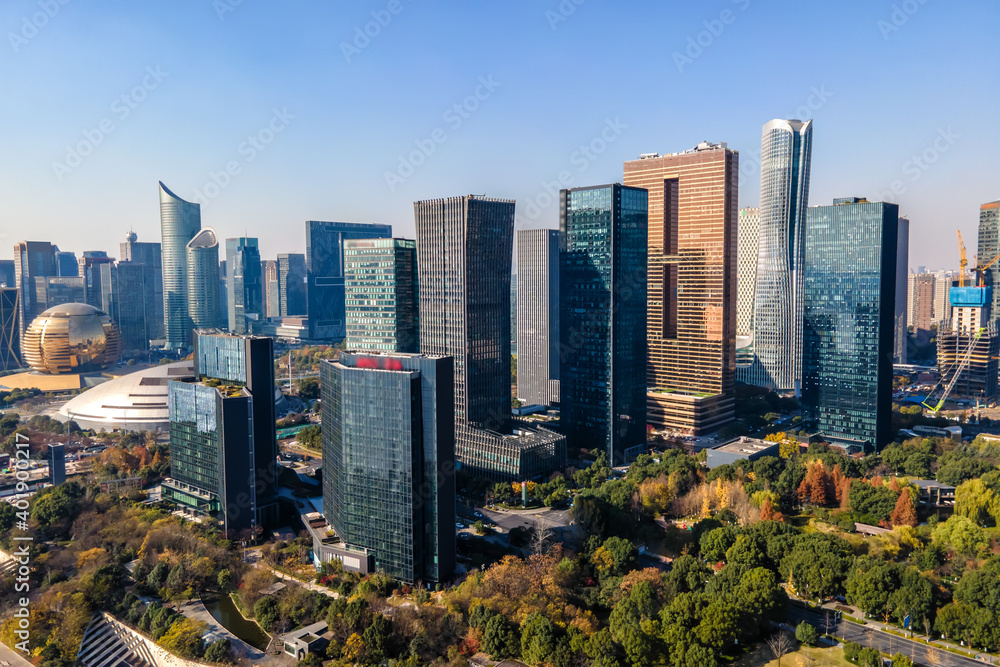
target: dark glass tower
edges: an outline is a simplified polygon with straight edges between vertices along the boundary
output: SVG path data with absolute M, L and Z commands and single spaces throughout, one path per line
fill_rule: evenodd
M 629 448 L 644 446 L 646 435 L 646 331 L 648 192 L 644 189 L 615 184 L 562 190 L 560 196 L 560 226 L 564 244 L 560 267 L 561 407 L 563 429 L 570 447 L 603 447 L 614 466 L 626 462 Z
M 281 317 L 298 316 L 305 316 L 307 312 L 307 294 L 306 290 L 307 272 L 305 255 L 298 253 L 285 253 L 277 255 L 277 272 L 279 309 L 278 313 Z
M 164 318 L 163 279 L 161 249 L 160 243 L 148 242 L 137 242 L 137 235 L 133 232 L 129 232 L 126 237 L 126 241 L 120 244 L 120 260 L 143 266 L 144 302 L 145 316 L 149 339 L 162 339 L 164 334 Z
M 452 525 L 455 507 L 453 385 L 454 375 L 452 358 L 399 354 L 341 353 L 338 363 L 324 361 L 321 366 L 324 479 L 324 514 L 346 545 L 374 553 L 376 568 L 404 581 L 440 582 L 451 576 L 455 562 L 455 531 Z
M 20 330 L 18 324 L 19 313 L 18 308 L 18 290 L 13 287 L 0 287 L 0 370 L 4 371 L 17 369 L 21 367 L 20 356 Z
M 0 260 L 0 287 L 7 286 L 5 287 L 16 288 L 17 284 L 15 281 L 15 264 L 13 260 Z
M 528 405 L 548 405 L 559 403 L 559 311 L 560 305 L 559 278 L 560 234 L 558 230 L 546 229 L 517 230 L 516 319 L 514 323 L 517 330 L 517 396 Z
M 22 241 L 14 245 L 15 285 L 20 291 L 19 306 L 19 333 L 23 337 L 24 332 L 36 316 L 48 307 L 38 303 L 36 293 L 36 278 L 43 278 L 57 276 L 54 246 L 48 242 L 38 242 Z
M 985 265 L 996 257 L 1000 252 L 1000 201 L 981 204 L 978 232 L 977 254 L 980 264 Z M 1000 259 L 982 274 L 984 285 L 993 286 L 992 294 L 991 317 L 995 320 L 1000 314 Z
M 346 291 L 347 349 L 386 352 L 418 352 L 418 300 L 416 241 L 403 239 L 367 239 L 345 241 L 345 287 Z
M 265 316 L 269 318 L 272 317 L 280 317 L 280 302 L 278 272 L 278 262 L 275 260 L 263 260 L 261 263 L 262 285 L 262 294 Z
M 150 273 L 144 265 L 128 262 L 101 264 L 102 301 L 98 307 L 107 312 L 118 325 L 121 332 L 123 350 L 127 357 L 148 352 L 150 339 L 146 317 L 146 297 L 149 295 L 144 282 Z
M 311 339 L 341 342 L 346 336 L 345 292 L 344 281 L 344 241 L 350 239 L 392 237 L 391 226 L 382 224 L 306 221 L 306 250 L 308 273 L 308 315 Z
M 262 293 L 261 263 L 257 238 L 231 238 L 226 241 L 228 327 L 232 333 L 243 334 L 251 332 L 264 320 Z
M 168 348 L 186 348 L 190 346 L 192 329 L 188 305 L 189 290 L 187 245 L 197 235 L 201 228 L 200 205 L 180 199 L 160 181 L 159 188 L 160 210 L 161 214 L 162 286 L 164 305 L 164 321 L 166 344 Z
M 78 277 L 80 274 L 80 267 L 75 253 L 68 251 L 59 251 L 56 246 L 53 246 L 55 251 L 56 275 L 60 277 Z
M 808 208 L 805 228 L 804 299 L 804 342 L 802 400 L 805 420 L 831 441 L 870 450 L 891 441 L 892 360 L 893 352 L 898 221 L 898 205 L 854 198 L 834 199 L 834 205 Z
M 209 514 L 221 520 L 227 533 L 232 536 L 243 530 L 266 526 L 276 521 L 276 465 L 277 449 L 275 433 L 273 342 L 270 338 L 232 335 L 214 331 L 199 331 L 196 336 L 194 358 L 196 380 L 169 382 L 171 478 L 163 482 L 163 497 L 198 514 Z

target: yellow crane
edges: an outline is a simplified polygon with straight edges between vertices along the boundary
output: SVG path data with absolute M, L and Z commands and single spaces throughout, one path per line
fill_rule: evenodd
M 1000 253 L 983 266 L 977 266 L 971 270 L 978 275 L 977 283 L 979 287 L 985 286 L 984 281 L 984 273 L 1000 259 Z
M 960 266 L 959 287 L 965 287 L 965 282 L 966 268 L 968 263 L 967 256 L 966 247 L 963 240 L 962 235 L 960 230 L 958 230 L 958 240 L 960 256 Z

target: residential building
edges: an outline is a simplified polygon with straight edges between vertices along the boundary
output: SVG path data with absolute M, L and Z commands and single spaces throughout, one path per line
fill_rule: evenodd
M 235 537 L 245 530 L 265 527 L 277 520 L 277 488 L 273 348 L 272 338 L 235 335 L 212 330 L 196 331 L 194 357 L 194 377 L 170 381 L 168 391 L 170 428 L 171 477 L 162 483 L 163 498 L 195 514 L 212 516 L 221 521 L 228 536 Z
M 754 352 L 756 359 L 751 377 L 753 384 L 784 392 L 800 392 L 803 342 L 803 301 L 804 225 L 808 198 L 811 152 L 812 121 L 786 120 L 775 119 L 765 124 L 762 133 L 759 249 L 755 304 L 754 337 Z
M 20 291 L 19 306 L 19 333 L 22 338 L 26 329 L 34 318 L 48 307 L 37 302 L 36 297 L 36 278 L 43 278 L 57 275 L 53 245 L 48 242 L 21 241 L 14 245 L 15 285 Z
M 138 242 L 136 233 L 130 231 L 126 237 L 126 241 L 120 244 L 120 260 L 143 266 L 144 274 L 143 280 L 144 290 L 143 297 L 146 323 L 150 339 L 161 340 L 164 335 L 164 316 L 163 277 L 161 247 L 160 243 L 150 242 Z
M 385 352 L 417 352 L 419 347 L 419 330 L 416 244 L 414 240 L 389 238 L 348 240 L 344 242 L 346 339 L 346 349 Z
M 279 316 L 284 317 L 305 317 L 308 311 L 307 300 L 307 286 L 308 274 L 305 254 L 298 253 L 284 253 L 277 256 L 278 274 Z
M 985 265 L 995 258 L 1000 254 L 1000 200 L 981 204 L 978 232 L 977 255 L 980 265 Z M 994 319 L 1000 316 L 1000 260 L 997 260 L 983 275 L 984 284 L 995 287 L 992 295 L 991 314 Z
M 560 231 L 551 229 L 532 229 L 516 231 L 518 277 L 516 302 L 517 310 L 516 324 L 518 345 L 517 362 L 517 397 L 527 405 L 555 406 L 560 403 L 559 378 L 560 240 Z
M 515 202 L 470 195 L 414 202 L 419 292 L 419 333 L 421 354 L 454 357 L 455 383 L 456 458 L 460 466 L 471 473 L 498 481 L 534 479 L 566 466 L 565 438 L 543 428 L 534 429 L 511 420 L 510 283 Z
M 961 276 L 957 272 L 940 270 L 934 274 L 933 317 L 932 321 L 939 329 L 948 327 L 952 310 L 952 305 L 950 301 L 951 288 L 958 285 L 958 281 Z M 965 285 L 972 285 L 971 277 L 966 276 Z
M 311 339 L 339 342 L 346 338 L 345 290 L 344 283 L 344 241 L 350 239 L 373 238 L 387 238 L 392 236 L 391 226 L 382 224 L 306 221 L 306 252 L 308 275 L 307 298 Z
M 647 345 L 648 349 L 647 382 L 647 420 L 654 428 L 699 435 L 717 429 L 735 418 L 735 365 L 737 316 L 738 204 L 739 155 L 722 143 L 702 142 L 690 150 L 665 156 L 651 155 L 624 163 L 625 184 L 649 190 Z
M 892 414 L 893 347 L 895 327 L 897 237 L 898 231 L 898 205 L 851 197 L 834 199 L 833 205 L 808 208 L 805 227 L 803 384 L 802 389 L 803 420 L 836 444 L 871 451 L 893 441 Z
M 613 466 L 625 464 L 634 449 L 643 448 L 646 439 L 647 243 L 648 219 L 648 192 L 641 188 L 614 184 L 561 190 L 560 195 L 560 228 L 563 245 L 560 262 L 560 385 L 561 421 L 568 445 L 577 448 L 602 448 Z
M 14 287 L 8 287 L 0 286 L 0 371 L 8 371 L 21 368 L 20 351 L 20 328 L 18 324 L 19 311 L 18 304 L 18 297 L 19 291 Z
M 261 278 L 261 263 L 257 238 L 240 237 L 226 239 L 227 322 L 230 332 L 239 334 L 254 333 L 264 319 Z
M 218 237 L 211 227 L 202 228 L 187 244 L 187 297 L 188 317 L 194 329 L 212 329 L 217 327 L 220 320 L 220 270 Z
M 201 230 L 201 218 L 200 205 L 180 199 L 160 181 L 159 190 L 161 225 L 161 246 L 162 286 L 164 302 L 164 335 L 167 348 L 189 348 L 192 343 L 192 326 L 189 313 L 188 300 L 190 282 L 187 275 L 188 259 L 187 245 Z
M 265 315 L 267 318 L 280 317 L 280 304 L 279 283 L 278 264 L 277 260 L 265 260 L 261 262 L 262 286 L 262 293 Z
M 374 554 L 375 568 L 405 582 L 443 582 L 451 576 L 455 565 L 455 479 L 454 367 L 450 357 L 386 353 L 341 353 L 337 362 L 324 361 L 321 365 L 324 476 L 323 481 L 323 509 L 327 520 L 347 547 Z
M 908 325 L 917 330 L 930 331 L 931 327 L 936 321 L 934 315 L 936 311 L 935 306 L 936 280 L 934 274 L 926 273 L 913 273 L 907 275 L 908 283 Z

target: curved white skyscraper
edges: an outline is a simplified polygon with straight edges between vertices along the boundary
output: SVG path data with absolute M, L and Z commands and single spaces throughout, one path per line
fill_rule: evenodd
M 219 244 L 216 232 L 210 227 L 206 227 L 196 234 L 186 246 L 187 262 L 187 301 L 189 321 L 195 330 L 215 328 L 219 325 L 220 303 L 219 272 Z
M 762 131 L 761 184 L 759 215 L 759 248 L 754 311 L 754 350 L 756 358 L 751 379 L 755 384 L 780 391 L 794 391 L 799 394 L 802 369 L 803 276 L 805 225 L 810 169 L 812 121 L 786 120 L 775 119 L 765 124 Z
M 188 202 L 176 196 L 160 181 L 159 192 L 161 219 L 161 241 L 162 283 L 164 306 L 164 325 L 167 348 L 185 348 L 191 345 L 191 325 L 188 309 L 187 245 L 198 233 L 201 228 L 200 204 Z

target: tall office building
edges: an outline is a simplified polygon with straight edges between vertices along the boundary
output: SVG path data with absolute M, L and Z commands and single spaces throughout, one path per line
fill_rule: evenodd
M 562 190 L 560 194 L 560 228 L 563 246 L 560 262 L 560 379 L 561 421 L 568 445 L 578 448 L 601 447 L 615 466 L 629 461 L 632 449 L 645 446 L 647 416 L 646 397 L 648 193 L 645 189 L 615 184 Z
M 48 308 L 69 303 L 86 303 L 86 286 L 84 277 L 35 277 L 33 299 L 37 310 L 36 316 Z
M 114 260 L 103 251 L 85 251 L 82 257 L 78 260 L 79 276 L 84 279 L 86 288 L 86 303 L 100 309 L 104 309 L 102 305 L 104 296 L 108 289 L 102 282 L 102 276 L 101 269 L 102 265 L 113 263 Z
M 47 445 L 49 454 L 48 458 L 50 481 L 55 487 L 66 482 L 65 450 L 66 445 L 61 443 L 52 443 Z
M 892 366 L 895 312 L 898 205 L 855 198 L 839 198 L 832 205 L 808 208 L 804 235 L 804 341 L 802 401 L 805 420 L 832 442 L 869 451 L 892 441 Z
M 937 325 L 939 329 L 948 326 L 952 311 L 952 304 L 950 300 L 951 288 L 957 285 L 960 274 L 956 272 L 940 270 L 934 274 L 933 316 L 932 323 Z M 966 285 L 972 285 L 972 277 L 966 276 Z
M 164 303 L 164 333 L 167 348 L 188 348 L 192 342 L 192 328 L 188 306 L 189 282 L 187 273 L 188 243 L 197 235 L 201 228 L 200 204 L 188 202 L 179 198 L 160 181 L 159 193 L 161 220 L 161 236 L 162 287 Z
M 414 202 L 417 237 L 417 259 L 419 290 L 420 350 L 425 355 L 454 357 L 455 383 L 456 459 L 464 469 L 497 481 L 536 478 L 565 466 L 565 438 L 542 428 L 533 429 L 521 424 L 511 424 L 510 284 L 515 202 L 470 195 Z
M 344 243 L 347 349 L 386 352 L 417 352 L 419 347 L 418 300 L 416 243 L 412 240 L 390 238 L 349 240 Z
M 162 260 L 160 243 L 150 242 L 139 242 L 135 233 L 131 231 L 126 235 L 126 241 L 120 244 L 120 260 L 144 266 L 144 306 L 149 338 L 158 340 L 164 337 L 164 310 Z
M 624 163 L 625 184 L 649 190 L 648 279 L 648 343 L 647 402 L 649 423 L 656 428 L 697 434 L 716 429 L 735 418 L 735 368 L 738 282 L 737 277 L 738 243 L 738 154 L 722 143 L 703 142 L 685 152 L 661 156 L 653 154 Z
M 274 317 L 280 317 L 280 305 L 278 260 L 265 260 L 261 262 L 262 286 L 262 294 L 265 316 L 269 318 Z
M 756 358 L 751 379 L 754 384 L 781 391 L 800 391 L 802 358 L 804 227 L 808 197 L 811 151 L 812 121 L 776 120 L 764 124 L 762 132 L 759 255 L 755 304 L 754 351 Z
M 937 335 L 937 364 L 942 376 L 941 381 L 943 385 L 952 387 L 951 397 L 975 400 L 977 404 L 981 401 L 988 403 L 996 398 L 998 390 L 998 360 L 1000 356 L 1000 335 L 995 317 L 992 312 L 994 286 L 959 286 L 950 288 L 949 300 L 952 310 L 947 324 L 939 327 Z
M 392 237 L 391 225 L 379 224 L 306 221 L 306 251 L 308 275 L 308 315 L 311 338 L 338 342 L 346 339 L 345 289 L 344 284 L 344 241 L 350 239 Z
M 753 347 L 753 325 L 756 290 L 756 278 L 759 244 L 759 207 L 739 209 L 737 265 L 737 317 L 736 340 L 736 379 L 741 382 L 750 383 L 750 375 L 754 360 Z
M 80 267 L 75 253 L 67 251 L 59 251 L 57 246 L 53 246 L 55 253 L 55 268 L 57 277 L 76 277 L 80 276 Z
M 14 260 L 0 260 L 0 287 L 4 287 L 16 288 L 17 284 L 15 278 L 15 264 Z
M 240 334 L 248 333 L 255 330 L 264 319 L 262 296 L 261 262 L 257 238 L 231 238 L 226 240 L 226 265 L 228 324 L 230 332 Z
M 229 308 L 228 310 L 229 294 L 227 276 L 227 262 L 223 258 L 218 265 L 218 278 L 219 282 L 218 297 L 219 312 L 218 317 L 218 321 L 224 325 L 228 324 L 228 318 Z
M 980 264 L 984 266 L 1000 254 L 1000 200 L 981 204 L 978 232 L 977 255 Z M 995 319 L 1000 316 L 1000 260 L 997 260 L 983 275 L 984 285 L 993 286 L 992 295 L 991 316 Z
M 13 287 L 0 286 L 0 371 L 7 371 L 21 368 L 20 353 L 20 329 L 18 325 L 19 310 L 18 305 L 18 290 Z
M 150 337 L 146 314 L 146 298 L 149 293 L 146 288 L 145 281 L 148 275 L 147 267 L 136 263 L 123 261 L 116 263 L 104 263 L 99 265 L 103 290 L 101 304 L 96 306 L 106 312 L 119 327 L 122 338 L 122 348 L 125 355 L 134 356 L 148 352 L 150 341 Z
M 909 220 L 902 217 L 898 218 L 895 291 L 894 304 L 894 336 L 893 357 L 894 363 L 907 364 L 907 332 L 908 328 L 907 309 Z
M 517 275 L 515 271 L 511 276 L 511 348 L 512 354 L 516 356 L 518 352 L 517 349 Z
M 163 498 L 198 514 L 218 516 L 229 536 L 237 535 L 243 530 L 273 524 L 277 517 L 277 487 L 273 352 L 273 340 L 265 337 L 241 336 L 208 330 L 195 332 L 194 378 L 170 381 L 168 389 L 170 426 L 171 478 L 162 483 Z
M 450 577 L 455 566 L 455 532 L 452 525 L 455 503 L 455 432 L 453 384 L 455 377 L 452 358 L 409 354 L 341 353 L 337 362 L 324 361 L 321 366 L 324 477 L 323 482 L 324 514 L 345 545 L 373 553 L 377 569 L 406 582 L 440 582 Z
M 206 227 L 198 232 L 188 243 L 186 249 L 186 266 L 188 319 L 195 329 L 211 329 L 218 326 L 222 309 L 220 305 L 220 270 L 218 237 L 212 228 Z
M 55 263 L 54 246 L 48 242 L 39 242 L 23 241 L 14 244 L 15 285 L 20 291 L 19 304 L 19 333 L 22 338 L 26 329 L 37 315 L 44 311 L 46 307 L 39 308 L 36 298 L 36 278 L 53 276 L 57 275 Z
M 546 229 L 533 229 L 516 231 L 517 266 L 516 323 L 518 347 L 517 360 L 517 396 L 528 405 L 548 406 L 559 403 L 559 327 L 560 287 L 559 278 L 560 234 L 558 230 Z
M 308 312 L 306 287 L 308 274 L 305 255 L 300 253 L 284 253 L 277 256 L 278 280 L 279 315 L 283 317 L 290 317 L 305 316 Z
M 925 273 L 908 274 L 908 326 L 912 326 L 917 331 L 921 330 L 929 331 L 934 320 L 935 306 L 934 302 L 936 282 L 934 274 Z

